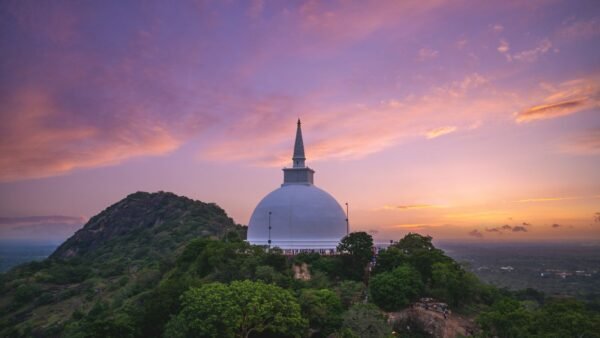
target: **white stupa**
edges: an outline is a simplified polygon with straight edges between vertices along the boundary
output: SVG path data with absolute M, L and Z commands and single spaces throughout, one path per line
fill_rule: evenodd
M 271 192 L 261 200 L 253 212 L 248 225 L 248 240 L 251 244 L 260 245 L 268 245 L 281 248 L 288 252 L 315 251 L 325 253 L 333 252 L 341 239 L 347 234 L 347 222 L 346 215 L 338 202 L 329 194 L 313 184 L 314 170 L 305 166 L 305 157 L 300 120 L 298 120 L 294 151 L 292 159 L 293 168 L 283 168 L 284 176 L 284 181 L 281 187 Z

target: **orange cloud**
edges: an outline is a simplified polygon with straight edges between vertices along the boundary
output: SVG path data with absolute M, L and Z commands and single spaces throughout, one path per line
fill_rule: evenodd
M 536 198 L 524 199 L 516 201 L 516 202 L 521 203 L 528 203 L 547 202 L 551 202 L 569 200 L 589 199 L 593 199 L 600 198 L 600 195 L 596 195 L 594 196 L 582 196 L 560 197 L 548 197 Z
M 322 102 L 318 93 L 300 97 L 270 97 L 260 100 L 245 97 L 245 114 L 234 121 L 201 152 L 201 158 L 224 161 L 244 161 L 249 164 L 275 166 L 286 165 L 289 161 L 295 126 L 293 122 L 299 115 L 303 122 L 308 161 L 323 159 L 356 159 L 420 137 L 428 129 L 432 138 L 462 129 L 468 130 L 481 124 L 485 117 L 496 114 L 500 115 L 513 109 L 512 94 L 503 92 L 493 87 L 488 78 L 476 73 L 472 73 L 443 85 L 430 88 L 426 93 L 420 96 L 409 95 L 402 98 L 396 97 L 370 104 L 351 102 L 330 104 Z M 440 124 L 447 126 L 437 131 Z
M 458 129 L 454 126 L 448 126 L 444 127 L 441 127 L 430 130 L 426 132 L 425 136 L 429 139 L 431 139 L 439 137 L 443 135 L 449 134 L 457 130 Z
M 439 208 L 441 207 L 436 205 L 422 204 L 417 204 L 413 205 L 385 205 L 382 210 L 405 210 L 422 209 Z
M 501 39 L 500 42 L 499 46 L 497 48 L 498 52 L 502 53 L 506 53 L 508 52 L 510 48 L 509 44 L 505 39 Z
M 412 223 L 410 224 L 398 224 L 390 226 L 390 228 L 418 228 L 426 226 L 428 226 L 428 224 L 422 223 Z
M 580 110 L 581 110 L 582 106 L 585 106 L 586 98 L 578 100 L 566 101 L 557 103 L 541 105 L 532 107 L 520 113 L 517 118 L 517 122 L 528 122 L 533 120 L 550 119 L 563 116 L 572 114 Z
M 516 114 L 515 119 L 517 123 L 524 123 L 539 120 L 550 119 L 569 115 L 589 109 L 600 107 L 600 87 L 595 78 L 589 79 L 582 79 L 565 82 L 559 85 L 558 88 L 547 87 L 552 91 L 550 95 L 545 98 L 543 103 L 528 108 Z
M 2 138 L 0 145 L 0 181 L 4 182 L 32 178 L 39 178 L 64 174 L 78 168 L 87 168 L 115 164 L 131 157 L 150 155 L 161 155 L 175 150 L 182 142 L 170 132 L 166 126 L 156 121 L 148 121 L 134 113 L 119 121 L 119 125 L 112 125 L 105 128 L 97 125 L 83 124 L 85 125 L 55 124 L 51 122 L 57 116 L 64 116 L 58 107 L 43 90 L 22 91 L 15 96 L 15 101 L 4 107 L 4 113 L 10 114 L 1 128 Z

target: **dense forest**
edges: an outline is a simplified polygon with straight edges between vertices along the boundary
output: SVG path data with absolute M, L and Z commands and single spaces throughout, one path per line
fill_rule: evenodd
M 245 228 L 236 224 L 217 206 L 162 192 L 132 194 L 96 216 L 46 260 L 22 265 L 0 276 L 0 336 L 11 337 L 348 337 L 429 337 L 432 333 L 414 318 L 398 316 L 426 298 L 445 303 L 453 315 L 472 320 L 473 330 L 467 334 L 479 337 L 600 337 L 600 305 L 567 298 L 550 298 L 535 290 L 509 291 L 482 283 L 462 266 L 433 245 L 431 237 L 408 234 L 374 256 L 372 236 L 363 232 L 351 233 L 340 242 L 337 256 L 324 256 L 308 253 L 289 257 L 280 250 L 250 245 L 245 240 Z

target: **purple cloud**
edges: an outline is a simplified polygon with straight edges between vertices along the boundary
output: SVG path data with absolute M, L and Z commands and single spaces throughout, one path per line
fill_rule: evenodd
M 479 230 L 475 229 L 471 231 L 467 234 L 470 236 L 478 238 L 483 238 L 484 236 Z

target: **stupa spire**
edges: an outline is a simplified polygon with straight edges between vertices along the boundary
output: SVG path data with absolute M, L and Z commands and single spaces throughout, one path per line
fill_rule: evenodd
M 292 159 L 293 163 L 293 168 L 283 168 L 284 174 L 284 181 L 283 185 L 294 184 L 313 185 L 313 180 L 314 170 L 305 166 L 305 155 L 300 120 L 298 118 L 296 136 L 294 146 L 294 151 Z
M 295 140 L 293 158 L 292 156 L 293 164 L 293 168 L 305 168 L 305 155 L 302 135 L 301 126 L 301 122 L 298 118 L 296 136 Z

